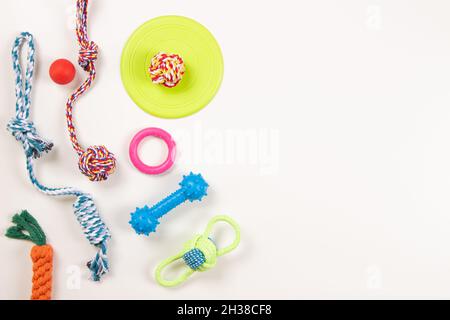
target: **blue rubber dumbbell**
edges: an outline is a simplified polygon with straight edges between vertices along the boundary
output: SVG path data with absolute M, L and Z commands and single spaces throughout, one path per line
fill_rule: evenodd
M 182 182 L 179 184 L 181 188 L 152 207 L 150 208 L 146 206 L 142 208 L 137 208 L 135 212 L 131 214 L 131 221 L 129 222 L 137 234 L 143 234 L 148 236 L 150 233 L 155 232 L 158 225 L 160 224 L 159 219 L 176 207 L 187 201 L 201 201 L 205 195 L 207 197 L 207 190 L 209 186 L 203 178 L 201 174 L 194 174 L 191 172 L 188 176 L 184 176 Z

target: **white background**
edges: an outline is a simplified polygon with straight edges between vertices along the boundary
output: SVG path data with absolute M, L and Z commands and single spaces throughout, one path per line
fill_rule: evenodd
M 90 37 L 101 46 L 97 81 L 92 91 L 76 105 L 75 116 L 82 145 L 105 144 L 119 157 L 118 172 L 106 183 L 92 184 L 77 171 L 77 160 L 66 133 L 64 105 L 71 88 L 54 86 L 47 74 L 50 63 L 61 56 L 76 62 L 77 46 L 72 28 L 76 0 L 18 0 L 2 3 L 0 51 L 0 128 L 4 128 L 14 113 L 14 80 L 9 53 L 15 36 L 23 30 L 34 33 L 38 47 L 38 67 L 33 94 L 32 116 L 41 134 L 56 143 L 55 151 L 36 162 L 39 180 L 50 186 L 76 186 L 93 194 L 102 216 L 114 234 L 110 247 L 111 272 L 100 284 L 90 282 L 84 264 L 95 252 L 84 238 L 70 208 L 74 199 L 53 199 L 37 192 L 27 180 L 22 149 L 5 129 L 0 130 L 0 231 L 5 231 L 13 214 L 25 207 L 38 218 L 55 250 L 54 297 L 58 299 L 315 298 L 450 298 L 450 26 L 448 1 L 390 0 L 241 1 L 181 0 L 156 1 L 142 0 L 92 0 L 90 15 Z M 130 100 L 121 84 L 119 68 L 121 50 L 132 31 L 150 18 L 173 13 L 194 18 L 210 29 L 222 47 L 226 65 L 224 83 L 218 95 L 208 107 L 196 115 L 181 120 L 164 120 L 145 114 Z M 153 279 L 153 270 L 158 262 L 181 250 L 183 243 L 202 230 L 212 216 L 225 213 L 234 217 L 242 226 L 242 243 L 238 250 L 220 259 L 216 269 L 197 275 L 177 289 L 160 288 Z M 153 203 L 174 190 L 182 174 L 191 171 L 202 172 L 212 188 L 204 204 L 183 206 L 166 217 L 157 234 L 147 238 L 136 236 L 128 224 L 129 214 L 137 206 Z M 159 177 L 145 176 L 133 168 L 128 159 L 128 143 L 138 130 L 151 126 L 162 127 L 176 136 L 181 157 L 170 174 Z M 28 299 L 31 281 L 30 244 L 0 237 L 0 299 Z M 162 144 L 152 141 L 143 146 L 143 156 L 151 163 L 164 158 Z M 80 286 L 76 287 L 77 270 L 82 270 Z M 242 136 L 226 144 L 226 138 Z

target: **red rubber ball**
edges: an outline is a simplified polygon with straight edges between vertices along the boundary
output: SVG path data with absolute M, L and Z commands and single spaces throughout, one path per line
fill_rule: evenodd
M 60 85 L 64 85 L 68 84 L 74 80 L 76 72 L 76 70 L 73 64 L 69 61 L 65 59 L 59 59 L 52 63 L 50 67 L 49 73 L 52 80 L 56 83 Z

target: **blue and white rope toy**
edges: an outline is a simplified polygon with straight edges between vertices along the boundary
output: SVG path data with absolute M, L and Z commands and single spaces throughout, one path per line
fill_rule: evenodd
M 29 33 L 23 32 L 15 40 L 12 52 L 13 64 L 13 68 L 16 75 L 16 115 L 9 123 L 7 128 L 11 133 L 22 145 L 26 155 L 26 165 L 29 177 L 32 183 L 39 191 L 50 196 L 75 196 L 77 199 L 73 206 L 75 215 L 81 226 L 86 237 L 92 245 L 96 246 L 98 250 L 96 257 L 87 264 L 91 272 L 92 280 L 99 281 L 103 275 L 107 273 L 109 269 L 107 254 L 107 242 L 110 238 L 110 231 L 104 223 L 101 218 L 91 196 L 80 191 L 74 188 L 49 188 L 43 185 L 37 180 L 33 167 L 33 159 L 37 159 L 41 157 L 43 153 L 51 151 L 53 144 L 45 140 L 39 136 L 33 122 L 29 119 L 30 113 L 32 84 L 35 64 L 35 48 L 33 36 Z M 20 62 L 21 49 L 26 42 L 28 47 L 27 66 L 24 79 Z

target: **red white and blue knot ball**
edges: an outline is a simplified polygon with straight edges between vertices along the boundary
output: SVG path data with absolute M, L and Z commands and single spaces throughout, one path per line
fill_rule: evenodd
M 116 166 L 116 161 L 115 157 L 113 153 L 109 152 L 107 148 L 103 146 L 94 146 L 89 148 L 80 156 L 79 163 L 79 168 L 81 172 L 85 175 L 92 181 L 103 181 L 107 179 L 115 170 Z

